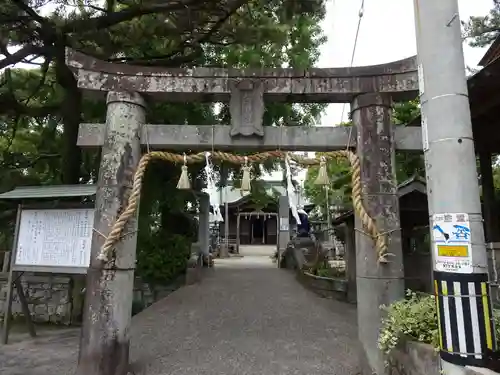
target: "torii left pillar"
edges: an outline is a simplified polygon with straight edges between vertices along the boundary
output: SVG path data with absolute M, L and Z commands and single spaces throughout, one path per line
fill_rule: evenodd
M 96 258 L 105 239 L 115 221 L 124 209 L 131 191 L 134 172 L 141 157 L 140 130 L 145 121 L 145 105 L 143 100 L 137 93 L 110 92 L 107 97 L 106 134 L 102 152 L 97 191 L 90 267 L 88 271 L 85 305 L 77 375 L 126 375 L 129 371 L 129 338 L 133 292 L 134 272 L 136 261 L 137 227 L 137 217 L 131 218 L 124 230 L 124 234 L 115 247 L 114 261 L 105 264 Z

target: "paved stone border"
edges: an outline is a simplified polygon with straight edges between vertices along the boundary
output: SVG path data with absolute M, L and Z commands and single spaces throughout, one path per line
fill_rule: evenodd
M 73 303 L 72 296 L 76 291 L 72 292 L 72 281 L 70 277 L 66 275 L 51 275 L 43 274 L 25 273 L 21 279 L 22 284 L 32 316 L 33 321 L 37 323 L 50 323 L 55 324 L 68 325 L 72 323 L 72 317 Z M 184 275 L 167 286 L 161 285 L 155 285 L 144 282 L 137 276 L 134 287 L 134 302 L 138 303 L 144 308 L 163 298 L 185 283 L 186 276 Z M 0 322 L 3 318 L 4 308 L 7 292 L 7 280 L 4 278 L 0 278 Z M 22 309 L 17 295 L 14 291 L 14 296 L 12 309 L 14 318 L 22 317 Z
M 331 298 L 336 299 L 342 301 L 347 301 L 347 280 L 343 279 L 335 278 L 323 277 L 315 275 L 305 271 L 303 271 L 298 273 L 297 277 L 300 282 L 306 287 L 311 290 L 318 295 L 325 298 Z
M 392 351 L 388 359 L 389 367 L 389 375 L 441 375 L 439 359 L 439 354 L 431 345 L 412 341 L 406 341 Z M 466 371 L 467 375 L 500 375 L 499 373 L 489 369 L 466 366 Z
M 389 375 L 440 375 L 439 364 L 439 355 L 431 345 L 411 341 L 407 341 L 400 344 L 397 348 L 393 349 L 387 361 L 389 368 Z

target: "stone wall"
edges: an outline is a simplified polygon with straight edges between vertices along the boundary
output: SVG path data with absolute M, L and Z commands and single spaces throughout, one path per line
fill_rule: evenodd
M 70 277 L 66 275 L 48 275 L 24 274 L 21 279 L 23 287 L 32 316 L 33 320 L 38 323 L 45 323 L 64 324 L 68 325 L 72 323 L 72 316 L 79 315 L 79 312 L 72 312 L 73 301 L 72 300 L 72 282 Z M 166 286 L 153 286 L 143 282 L 137 277 L 134 289 L 134 302 L 142 308 L 148 306 L 167 295 L 178 288 L 182 284 L 184 279 L 180 278 L 170 285 Z M 5 277 L 0 277 L 0 317 L 3 317 L 5 307 L 7 291 L 7 281 Z M 22 308 L 14 288 L 12 309 L 14 319 L 18 317 L 22 317 Z
M 300 283 L 313 292 L 320 296 L 324 298 L 330 298 L 342 301 L 347 301 L 347 280 L 338 278 L 333 278 L 317 276 L 312 274 L 308 272 L 303 271 L 297 273 L 297 277 Z
M 181 275 L 169 285 L 153 285 L 143 282 L 138 276 L 135 280 L 133 298 L 134 303 L 141 305 L 145 308 L 148 307 L 157 301 L 165 297 L 186 283 L 186 275 Z
M 438 354 L 431 345 L 411 341 L 407 341 L 391 352 L 388 359 L 388 375 L 443 375 L 440 369 L 439 358 Z M 489 369 L 466 366 L 464 371 L 468 375 L 500 375 L 499 373 Z
M 483 368 L 474 367 L 470 366 L 466 366 L 465 369 L 465 374 L 468 375 L 499 375 L 499 373 L 495 371 L 489 369 Z
M 32 319 L 36 322 L 43 323 L 69 324 L 71 320 L 71 311 L 70 278 L 66 276 L 56 275 L 39 275 L 32 274 L 21 277 L 21 280 L 26 298 L 32 315 Z M 7 280 L 3 277 L 0 281 L 0 314 L 3 318 L 5 308 L 7 293 Z M 19 299 L 14 287 L 12 310 L 14 319 L 22 315 L 22 309 Z
M 391 375 L 440 375 L 439 362 L 439 358 L 438 354 L 431 345 L 430 345 L 409 341 L 410 342 L 403 343 L 397 348 L 392 351 L 388 359 L 389 373 Z

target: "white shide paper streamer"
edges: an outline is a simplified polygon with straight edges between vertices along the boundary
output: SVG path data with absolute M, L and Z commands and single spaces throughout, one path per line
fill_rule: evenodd
M 208 190 L 210 204 L 213 210 L 215 222 L 225 222 L 221 214 L 220 209 L 219 195 L 214 181 L 214 175 L 213 166 L 211 162 L 210 156 L 210 152 L 206 152 L 205 157 L 206 161 L 205 170 L 207 181 L 207 192 Z
M 298 198 L 294 187 L 292 183 L 290 163 L 290 159 L 287 153 L 286 159 L 285 157 L 286 177 L 287 186 L 286 188 L 290 207 L 292 214 L 295 219 L 297 224 L 300 225 L 301 223 L 297 208 Z

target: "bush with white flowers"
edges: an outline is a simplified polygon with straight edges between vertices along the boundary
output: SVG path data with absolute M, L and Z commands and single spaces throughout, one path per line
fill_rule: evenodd
M 418 294 L 409 290 L 406 299 L 398 301 L 388 306 L 381 306 L 388 313 L 382 324 L 378 344 L 380 349 L 388 355 L 403 339 L 415 341 L 432 345 L 435 349 L 439 347 L 439 337 L 437 313 L 435 298 L 433 295 L 423 294 Z M 494 310 L 493 315 L 498 343 L 500 346 L 500 310 Z

